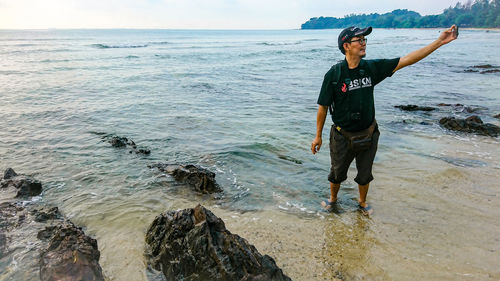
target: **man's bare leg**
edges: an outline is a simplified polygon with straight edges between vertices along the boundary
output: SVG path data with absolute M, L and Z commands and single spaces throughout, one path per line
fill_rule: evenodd
M 367 185 L 358 185 L 359 193 L 359 201 L 358 201 L 360 206 L 364 208 L 365 207 L 367 206 L 366 199 L 369 187 L 369 184 L 365 184 Z
M 373 212 L 373 210 L 371 206 L 370 206 L 366 203 L 366 199 L 369 187 L 369 184 L 365 184 L 367 185 L 358 185 L 359 192 L 360 196 L 359 201 L 359 205 L 362 209 L 363 214 L 368 216 L 372 214 Z
M 331 209 L 335 204 L 337 200 L 337 195 L 340 188 L 340 184 L 335 184 L 331 182 L 330 183 L 330 188 L 331 194 L 329 199 L 321 202 L 322 207 L 327 210 Z
M 330 182 L 330 186 L 331 196 L 329 200 L 331 202 L 336 202 L 337 200 L 337 195 L 339 191 L 340 187 L 340 183 L 338 184 L 337 184 Z

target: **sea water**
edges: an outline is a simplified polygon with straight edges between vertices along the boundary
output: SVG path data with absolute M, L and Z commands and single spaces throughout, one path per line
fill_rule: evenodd
M 337 47 L 338 30 L 217 31 L 209 30 L 0 30 L 0 169 L 11 167 L 20 173 L 31 174 L 44 183 L 41 201 L 59 206 L 61 212 L 98 240 L 104 274 L 112 280 L 148 280 L 147 263 L 144 257 L 144 237 L 148 226 L 158 213 L 203 204 L 225 220 L 228 229 L 255 244 L 261 253 L 271 255 L 293 280 L 369 279 L 418 280 L 496 280 L 500 278 L 499 199 L 500 146 L 498 138 L 450 132 L 439 125 L 439 119 L 446 116 L 461 118 L 476 114 L 486 123 L 500 124 L 493 116 L 500 113 L 500 73 L 465 72 L 473 66 L 489 64 L 499 69 L 500 32 L 480 30 L 462 30 L 459 39 L 441 48 L 417 64 L 399 71 L 375 87 L 376 115 L 381 134 L 368 200 L 375 209 L 375 215 L 367 219 L 356 212 L 357 189 L 354 163 L 340 192 L 338 213 L 322 212 L 319 203 L 330 195 L 327 177 L 329 170 L 328 138 L 331 122 L 328 116 L 323 133 L 323 146 L 316 156 L 309 150 L 316 131 L 316 103 L 324 74 L 342 57 Z M 375 29 L 369 37 L 366 59 L 401 57 L 430 43 L 439 36 L 439 29 Z M 196 164 L 213 171 L 224 192 L 220 199 L 200 195 L 147 165 L 160 162 Z M 37 252 L 19 249 L 2 256 L 0 280 L 38 279 Z M 124 136 L 151 150 L 147 156 L 112 147 L 100 137 L 103 133 Z M 413 104 L 437 107 L 433 112 L 404 112 L 394 105 Z M 32 264 L 18 264 L 24 258 L 33 258 Z M 436 106 L 441 103 L 451 104 L 456 106 Z

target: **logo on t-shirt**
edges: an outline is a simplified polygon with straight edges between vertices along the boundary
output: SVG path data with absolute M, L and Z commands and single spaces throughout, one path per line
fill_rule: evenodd
M 344 82 L 341 89 L 341 91 L 344 93 L 346 93 L 347 89 L 347 86 Z
M 372 87 L 371 77 L 365 77 L 361 78 L 355 79 L 351 81 L 350 82 L 348 87 L 349 91 L 356 90 L 361 88 Z

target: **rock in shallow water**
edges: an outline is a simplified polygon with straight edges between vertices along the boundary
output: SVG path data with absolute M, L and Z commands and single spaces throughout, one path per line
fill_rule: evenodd
M 36 217 L 33 219 L 37 222 L 45 222 L 49 220 L 59 219 L 63 217 L 61 215 L 59 212 L 58 207 L 50 207 L 44 206 L 46 207 L 39 208 L 32 211 L 33 216 Z
M 16 194 L 16 197 L 20 197 L 35 196 L 39 195 L 42 191 L 42 186 L 41 182 L 31 177 L 23 175 L 18 175 L 12 168 L 8 168 L 4 174 L 3 180 L 0 181 L 0 188 L 11 189 L 15 190 Z
M 215 179 L 215 173 L 201 167 L 193 165 L 189 165 L 167 164 L 160 163 L 158 164 L 151 165 L 148 167 L 155 167 L 164 172 L 174 177 L 175 180 L 186 183 L 193 187 L 197 191 L 203 193 L 212 193 L 221 192 L 222 190 L 216 182 Z
M 11 280 L 35 280 L 32 272 L 25 272 L 37 264 L 40 268 L 39 276 L 41 280 L 104 280 L 101 267 L 98 263 L 100 254 L 97 248 L 97 241 L 85 235 L 83 231 L 64 218 L 59 212 L 57 207 L 43 205 L 39 202 L 25 201 L 24 195 L 38 195 L 41 191 L 41 183 L 27 176 L 17 175 L 13 169 L 9 168 L 4 174 L 4 178 L 0 183 L 2 188 L 8 188 L 14 191 L 18 188 L 23 196 L 22 200 L 15 198 L 15 192 L 8 192 L 9 197 L 3 196 L 2 200 L 7 201 L 0 203 L 0 257 L 4 260 L 14 260 L 19 263 L 16 269 L 1 277 Z M 37 239 L 42 240 L 41 244 Z
M 138 148 L 138 147 L 134 141 L 126 137 L 124 137 L 113 135 L 102 133 L 95 133 L 98 134 L 105 134 L 101 138 L 109 143 L 114 147 L 119 148 L 123 148 L 128 146 L 131 150 L 129 151 L 130 153 L 134 152 L 137 154 L 141 154 L 148 155 L 152 152 L 149 149 L 145 148 Z
M 438 122 L 444 127 L 451 130 L 469 133 L 473 133 L 482 135 L 486 135 L 496 137 L 500 134 L 500 127 L 493 124 L 484 124 L 481 119 L 477 116 L 471 116 L 465 119 L 457 119 L 454 117 L 444 117 Z
M 407 105 L 397 105 L 393 107 L 398 108 L 406 111 L 432 111 L 436 109 L 433 107 L 421 106 L 409 104 Z
M 44 240 L 49 239 L 49 247 L 41 253 L 40 266 L 40 278 L 42 281 L 71 280 L 84 280 L 88 281 L 97 280 L 104 280 L 101 267 L 98 262 L 100 255 L 97 246 L 97 241 L 84 234 L 81 228 L 77 227 L 70 222 L 65 222 L 59 225 L 48 227 L 38 233 L 38 238 Z
M 267 255 L 262 256 L 255 247 L 239 236 L 231 233 L 226 229 L 223 221 L 208 210 L 199 205 L 193 209 L 186 209 L 178 211 L 169 211 L 155 218 L 147 232 L 146 241 L 148 246 L 147 255 L 153 268 L 162 271 L 167 280 L 178 280 L 191 281 L 200 280 L 225 281 L 229 280 L 250 281 L 273 281 L 292 280 L 282 272 L 271 257 Z
M 10 179 L 10 178 L 18 176 L 18 174 L 11 168 L 7 168 L 5 172 L 4 171 L 4 175 L 3 179 Z
M 494 66 L 489 64 L 486 64 L 482 65 L 475 65 L 465 70 L 465 72 L 480 72 L 480 74 L 493 73 L 495 73 L 500 72 L 500 68 L 499 70 L 497 66 Z M 477 69 L 486 69 L 481 71 L 480 70 Z

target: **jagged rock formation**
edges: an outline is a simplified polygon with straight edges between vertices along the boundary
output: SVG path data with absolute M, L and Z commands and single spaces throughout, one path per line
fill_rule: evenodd
M 47 227 L 38 233 L 39 239 L 48 241 L 49 245 L 41 254 L 40 263 L 40 277 L 42 281 L 71 280 L 84 280 L 89 281 L 104 280 L 101 268 L 99 264 L 100 253 L 97 246 L 97 241 L 84 234 L 81 228 L 77 227 L 68 220 L 58 225 Z
M 111 146 L 118 148 L 123 148 L 127 147 L 130 149 L 128 153 L 132 153 L 135 152 L 137 154 L 141 154 L 148 155 L 152 152 L 148 149 L 143 147 L 139 147 L 134 141 L 126 137 L 122 137 L 114 135 L 105 134 L 105 135 L 101 137 L 103 141 L 106 141 L 111 144 Z
M 197 191 L 203 193 L 212 193 L 221 192 L 222 190 L 216 182 L 215 179 L 215 173 L 201 167 L 193 165 L 189 165 L 167 164 L 160 163 L 148 166 L 151 168 L 155 167 L 164 172 L 174 177 L 174 179 L 181 182 L 186 183 L 191 186 Z
M 104 280 L 101 267 L 98 262 L 100 254 L 97 247 L 97 241 L 86 235 L 83 231 L 61 215 L 57 207 L 41 205 L 41 203 L 25 201 L 30 196 L 39 195 L 43 189 L 40 182 L 30 177 L 18 174 L 10 168 L 5 171 L 0 187 L 9 191 L 1 195 L 4 202 L 0 203 L 0 257 L 8 257 L 15 254 L 22 246 L 31 248 L 30 252 L 16 258 L 21 267 L 34 268 L 32 262 L 40 266 L 40 277 L 41 281 L 56 280 L 83 280 L 90 281 Z M 19 278 L 33 278 L 34 271 L 27 275 L 21 271 L 5 277 L 14 280 L 22 280 Z M 36 262 L 37 253 L 41 253 L 39 262 Z M 38 239 L 44 243 L 34 243 Z M 22 196 L 22 200 L 17 199 Z
M 35 196 L 39 195 L 42 191 L 42 184 L 37 180 L 29 176 L 23 175 L 18 175 L 13 169 L 9 168 L 4 172 L 3 178 L 0 182 L 0 188 L 5 189 L 9 189 L 16 194 L 15 196 L 16 198 L 20 197 Z
M 208 210 L 199 205 L 194 208 L 177 211 L 169 211 L 158 216 L 153 222 L 147 231 L 146 242 L 148 246 L 147 256 L 154 269 L 162 271 L 167 280 L 173 280 L 196 281 L 200 280 L 223 281 L 235 280 L 242 281 L 291 281 L 276 264 L 270 256 L 260 254 L 255 247 L 239 236 L 231 233 L 226 229 L 223 221 Z
M 478 116 L 471 116 L 465 119 L 457 119 L 454 117 L 446 117 L 442 118 L 439 122 L 443 127 L 451 130 L 463 132 L 489 136 L 496 137 L 500 134 L 500 127 L 496 126 L 497 125 L 486 123 L 485 125 L 482 121 Z

